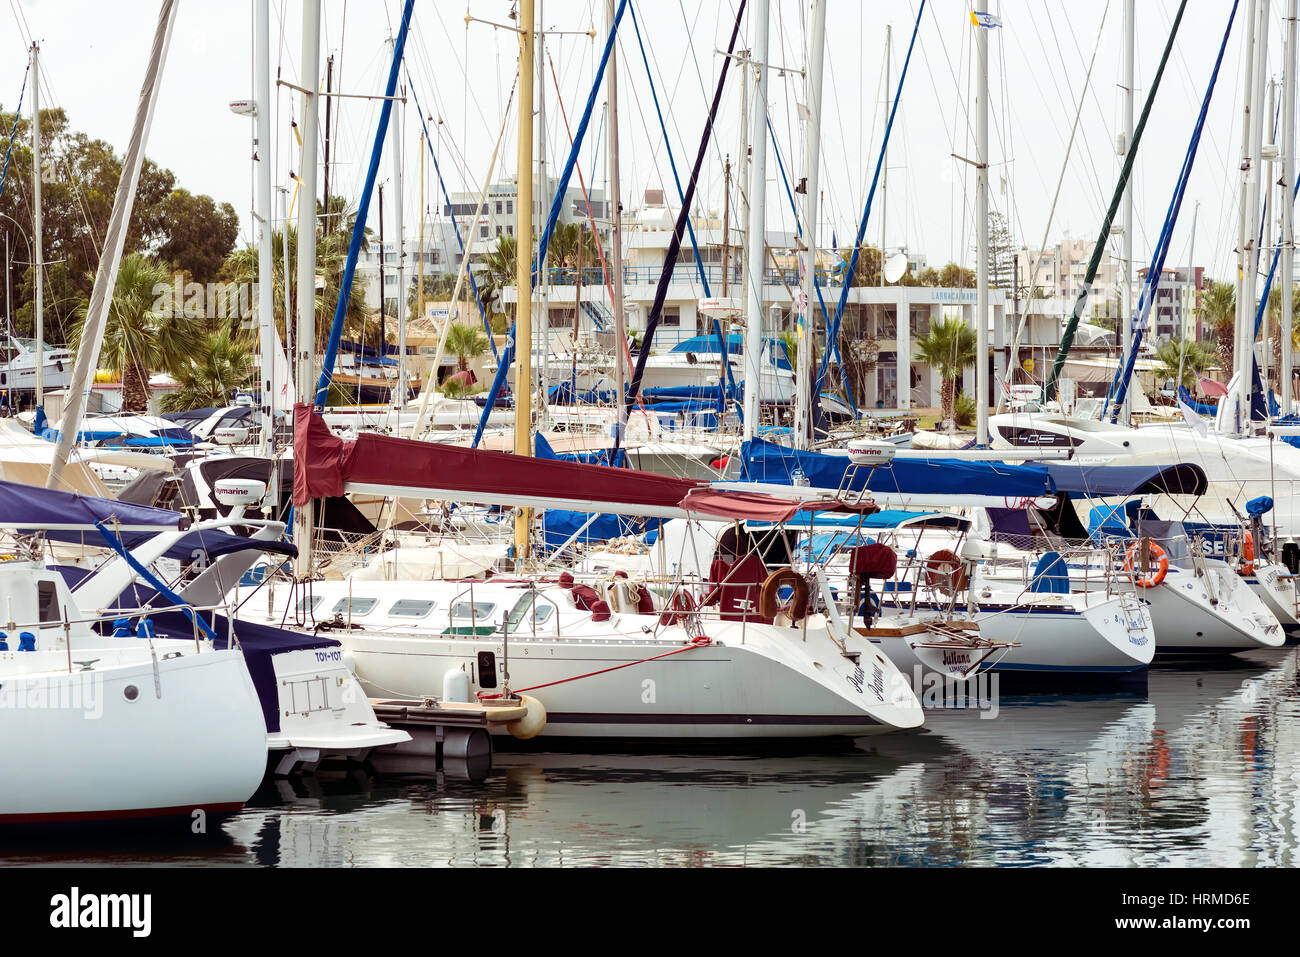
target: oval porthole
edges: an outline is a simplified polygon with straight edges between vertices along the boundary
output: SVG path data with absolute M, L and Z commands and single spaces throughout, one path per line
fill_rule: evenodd
M 127 685 L 123 690 L 124 698 L 128 701 L 134 701 L 138 698 L 139 694 L 137 686 L 133 685 Z

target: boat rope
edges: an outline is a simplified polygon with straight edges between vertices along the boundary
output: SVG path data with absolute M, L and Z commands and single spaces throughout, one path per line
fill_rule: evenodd
M 1251 413 L 1253 419 L 1262 420 L 1269 418 L 1271 410 L 1266 409 L 1265 389 L 1258 360 L 1252 356 L 1252 372 Z M 1268 306 L 1273 282 L 1283 245 L 1279 244 L 1274 247 L 1272 260 L 1259 301 L 1254 321 L 1254 333 L 1257 338 L 1260 333 L 1265 312 Z M 1292 200 L 1293 206 L 1300 189 L 1292 188 Z
M 1139 146 L 1181 23 L 1186 6 L 1186 0 L 1181 0 L 1149 92 L 1133 134 L 1132 142 L 1127 146 L 1124 164 L 1109 207 L 1103 221 L 1071 314 L 1062 333 L 1058 350 L 1043 393 L 1049 397 L 1059 377 L 1071 347 L 1089 294 L 1107 247 L 1111 227 L 1117 214 L 1137 156 Z M 1236 4 L 1234 0 L 1233 13 L 1235 18 Z
M 852 250 L 844 274 L 834 315 L 827 331 L 827 342 L 837 342 L 839 331 L 849 292 L 852 285 L 873 202 L 904 87 L 926 2 L 922 0 L 918 9 L 913 30 L 886 126 L 881 147 Z M 823 353 L 815 385 L 811 390 L 812 414 L 814 425 L 822 420 L 820 395 L 829 362 L 831 350 L 827 348 Z M 810 229 L 809 245 L 815 255 L 815 229 Z M 884 269 L 884 252 L 882 248 L 880 269 Z M 815 262 L 810 262 L 809 268 L 815 271 Z M 902 356 L 899 361 L 907 361 Z
M 604 73 L 612 52 L 619 25 L 628 0 L 619 0 L 619 4 L 606 40 L 600 62 L 574 138 L 574 142 L 559 179 L 556 184 L 554 197 L 545 228 L 538 243 L 536 256 L 532 264 L 533 282 L 546 259 L 549 242 L 566 196 L 578 156 L 586 135 L 599 91 L 603 83 Z M 471 447 L 476 449 L 481 441 L 484 430 L 514 360 L 517 343 L 517 320 L 511 327 L 507 342 L 491 386 L 487 394 Z M 518 237 L 516 241 L 523 241 L 523 237 Z M 532 349 L 532 342 L 526 345 Z
M 188 603 L 145 567 L 134 557 L 116 535 L 108 530 L 103 521 L 98 521 L 94 524 L 111 549 L 121 556 L 128 566 L 160 594 L 174 605 L 179 606 L 182 612 L 214 642 L 218 639 L 217 633 Z
M 700 635 L 690 640 L 686 645 L 661 654 L 625 663 L 596 671 L 557 680 L 508 692 L 513 695 L 571 682 L 627 668 L 676 655 L 689 651 L 710 646 L 712 641 L 708 636 Z M 506 696 L 507 692 L 488 694 L 480 692 L 478 696 L 480 700 L 500 699 Z
M 1091 78 L 1097 55 L 1102 42 L 1109 5 L 1108 0 L 1099 25 L 1097 38 L 1080 93 L 1074 119 L 1058 179 L 1044 229 L 1042 241 L 1030 265 L 1029 274 L 1030 297 L 1035 288 L 1039 269 L 1043 262 L 1064 178 L 1069 168 L 1078 129 L 1088 92 L 1091 88 Z M 1017 363 L 1014 358 L 1018 355 L 1020 342 L 1032 311 L 1032 307 L 1019 317 L 1011 340 L 1003 385 L 997 392 L 995 412 L 1000 414 L 1005 399 L 1009 397 L 1013 376 Z
M 1101 418 L 1115 422 L 1124 403 L 1148 320 L 1183 199 L 1198 149 L 1202 133 L 1226 48 L 1235 20 L 1238 0 L 1234 0 L 1229 19 L 1178 179 L 1139 301 L 1137 311 L 1131 320 L 1124 318 L 1132 323 L 1132 343 L 1124 364 L 1116 373 L 1103 408 Z
M 604 248 L 593 212 L 586 180 L 579 165 L 577 170 L 587 212 L 587 216 L 599 258 L 605 287 L 612 305 L 617 301 L 611 281 L 611 272 L 606 260 Z M 571 149 L 573 145 L 573 136 L 569 123 L 553 60 L 548 53 L 547 58 L 556 92 L 556 97 Z M 627 367 L 630 371 L 632 360 L 625 336 L 620 345 L 622 354 L 615 361 L 625 361 Z M 583 286 L 583 276 L 579 274 L 576 281 L 578 287 Z M 575 371 L 574 376 L 574 392 L 577 392 Z M 623 277 L 617 277 L 614 281 L 621 282 Z M 575 344 L 575 363 L 576 361 L 576 342 Z
M 8 145 L 6 152 L 3 168 L 0 172 L 0 197 L 2 197 L 15 141 L 22 108 L 26 84 L 30 71 L 30 59 L 25 73 L 15 113 Z
M 799 211 L 790 186 L 782 156 L 769 116 L 766 121 L 767 127 L 780 174 L 794 217 L 796 229 L 796 236 L 802 235 L 802 227 L 799 218 Z M 823 324 L 829 327 L 829 317 L 822 291 L 823 285 L 815 281 L 814 286 L 822 316 Z M 777 275 L 794 301 L 797 297 L 786 281 L 784 271 L 777 266 L 769 249 Z M 846 377 L 844 381 L 845 391 L 856 418 L 858 411 L 851 388 Z M 829 339 L 829 345 L 842 369 L 843 363 L 837 339 Z
M 426 115 L 421 105 L 408 69 L 407 81 L 418 111 L 424 138 L 450 218 L 457 241 L 460 254 L 463 258 L 466 253 L 465 246 L 452 202 L 447 191 L 435 149 L 426 122 Z M 499 361 L 500 357 L 486 312 L 472 270 L 468 270 L 467 274 L 474 300 L 478 307 L 483 327 L 493 354 L 494 360 Z
M 364 185 L 360 196 L 334 317 L 330 332 L 314 402 L 315 407 L 324 408 L 339 348 L 361 245 L 365 238 L 370 203 L 374 190 L 393 105 L 406 42 L 413 13 L 414 0 L 406 0 L 400 25 L 394 44 L 393 60 L 390 66 L 370 160 Z M 307 197 L 305 201 L 314 202 L 314 197 Z
M 714 124 L 725 87 L 730 64 L 735 50 L 746 7 L 746 0 L 740 0 L 726 55 L 723 61 L 696 157 L 673 232 L 665 253 L 664 266 L 658 281 L 628 394 L 635 397 L 639 392 L 656 330 L 661 320 L 664 305 L 680 251 L 682 236 L 688 221 L 701 169 L 711 141 Z M 623 437 L 620 430 L 616 429 L 611 452 L 611 458 L 619 451 Z M 631 403 L 626 397 L 618 397 L 630 411 Z M 726 349 L 726 343 L 720 342 L 720 347 Z
M 632 9 L 632 21 L 649 83 L 655 109 L 663 137 L 679 200 L 684 204 L 685 199 L 674 154 L 657 93 L 657 89 L 639 27 L 634 5 Z M 711 291 L 693 225 L 688 217 L 686 225 L 705 297 L 712 297 Z M 739 395 L 728 358 L 723 364 L 725 371 L 725 382 L 719 382 L 720 391 L 725 389 L 721 396 L 720 406 L 725 406 L 725 396 L 735 397 Z M 711 317 L 713 335 L 718 339 L 720 354 L 729 355 L 729 345 L 723 339 L 720 325 L 716 317 Z M 743 418 L 743 411 L 738 402 L 737 411 Z M 729 239 L 724 236 L 724 243 Z

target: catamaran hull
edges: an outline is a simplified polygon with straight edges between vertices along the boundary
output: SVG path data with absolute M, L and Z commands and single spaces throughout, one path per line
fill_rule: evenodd
M 66 655 L 56 652 L 1 652 L 0 767 L 5 768 L 5 786 L 0 792 L 0 826 L 101 824 L 155 818 L 184 817 L 192 829 L 209 827 L 209 818 L 240 809 L 263 779 L 267 750 L 263 714 L 242 654 L 237 650 L 152 659 L 146 654 L 129 664 L 97 662 L 90 670 L 68 672 Z M 74 653 L 75 658 L 114 658 L 114 653 L 90 650 Z

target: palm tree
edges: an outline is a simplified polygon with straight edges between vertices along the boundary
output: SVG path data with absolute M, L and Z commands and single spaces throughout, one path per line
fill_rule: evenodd
M 1280 333 L 1281 307 L 1281 286 L 1275 286 L 1270 290 L 1268 311 L 1270 319 L 1272 333 L 1269 338 L 1269 345 L 1272 356 L 1272 365 L 1270 371 L 1270 379 L 1280 374 L 1281 364 L 1282 342 Z M 1292 304 L 1293 323 L 1292 328 L 1292 348 L 1300 339 L 1300 323 L 1294 320 L 1300 317 L 1300 286 L 1293 291 Z
M 346 243 L 350 243 L 351 237 L 355 224 L 357 213 L 356 205 L 342 195 L 331 195 L 329 199 L 328 211 L 321 202 L 317 200 L 317 219 L 321 236 L 326 237 L 341 233 L 345 238 Z M 374 234 L 374 230 L 367 226 L 362 235 L 360 248 L 362 252 L 369 252 L 370 241 Z
M 484 354 L 489 347 L 487 337 L 478 329 L 471 325 L 460 323 L 453 323 L 447 334 L 445 346 L 447 351 L 457 356 L 458 371 L 468 370 L 468 361 Z
M 195 354 L 171 373 L 178 383 L 178 388 L 162 397 L 159 404 L 164 412 L 175 412 L 229 404 L 231 394 L 248 380 L 253 352 L 251 337 L 225 329 L 206 334 Z
M 517 243 L 515 237 L 504 232 L 498 239 L 496 246 L 483 256 L 482 263 L 482 271 L 475 276 L 481 300 L 488 313 L 495 311 L 505 312 L 504 304 L 498 302 L 502 289 L 515 284 L 516 272 Z
M 799 365 L 798 360 L 798 333 L 796 329 L 787 329 L 782 334 L 781 338 L 786 350 L 788 358 L 792 368 L 798 369 Z M 811 362 L 811 366 L 815 368 L 819 366 L 820 358 L 814 341 Z
M 916 341 L 915 360 L 929 364 L 933 370 L 937 371 L 941 379 L 942 424 L 949 429 L 955 417 L 956 395 L 956 381 L 963 369 L 976 361 L 976 334 L 963 320 L 955 318 L 942 318 L 932 323 L 928 334 Z
M 325 289 L 317 290 L 315 308 L 317 319 L 317 349 L 323 349 L 340 295 L 350 236 L 347 232 L 336 230 L 318 239 L 317 248 L 317 273 L 325 278 Z M 358 276 L 354 279 L 344 316 L 344 333 L 352 337 L 364 337 L 373 344 L 378 338 L 378 320 L 370 320 L 363 285 Z M 222 267 L 221 278 L 227 282 L 252 284 L 257 277 L 258 252 L 253 245 L 231 251 Z M 282 337 L 286 336 L 284 310 L 283 231 L 273 234 L 273 295 L 276 323 Z M 290 224 L 288 228 L 290 255 L 289 265 L 293 296 L 297 299 L 297 228 Z
M 1200 306 L 1196 310 L 1203 320 L 1208 322 L 1217 340 L 1217 354 L 1220 367 L 1226 370 L 1233 368 L 1236 301 L 1236 287 L 1231 283 L 1210 280 L 1202 292 Z
M 1169 379 L 1176 380 L 1189 391 L 1193 390 L 1199 376 L 1208 371 L 1214 361 L 1214 352 L 1209 348 L 1193 340 L 1170 340 L 1159 344 L 1155 354 L 1160 364 L 1156 376 L 1162 381 Z
M 581 265 L 588 266 L 599 262 L 599 253 L 593 236 L 583 223 L 574 222 L 557 224 L 548 245 L 547 257 L 548 265 L 554 268 L 577 268 Z
M 181 304 L 172 302 L 170 278 L 167 268 L 140 254 L 131 254 L 123 259 L 120 265 L 104 331 L 100 362 L 106 367 L 121 374 L 123 389 L 123 410 L 130 412 L 146 411 L 148 404 L 150 375 L 156 371 L 172 371 L 179 368 L 195 354 L 202 328 L 202 322 L 185 316 Z M 83 302 L 77 313 L 78 317 L 71 331 L 70 345 L 74 350 L 80 347 L 89 302 Z

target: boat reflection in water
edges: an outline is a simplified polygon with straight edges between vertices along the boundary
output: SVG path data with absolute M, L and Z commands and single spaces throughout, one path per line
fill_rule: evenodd
M 60 854 L 62 860 L 192 861 L 203 852 L 218 862 L 268 866 L 375 865 L 453 866 L 596 865 L 656 866 L 1041 864 L 1150 867 L 1155 865 L 1294 866 L 1300 862 L 1296 825 L 1300 805 L 1300 700 L 1295 649 L 1252 652 L 1210 667 L 1154 667 L 1144 694 L 1003 696 L 992 720 L 979 709 L 928 711 L 926 731 L 859 740 L 858 747 L 840 752 L 797 755 L 503 753 L 485 784 L 445 777 L 420 782 L 383 780 L 361 771 L 268 785 L 225 828 L 230 844 L 209 849 L 93 848 Z M 18 859 L 0 847 L 0 864 Z

